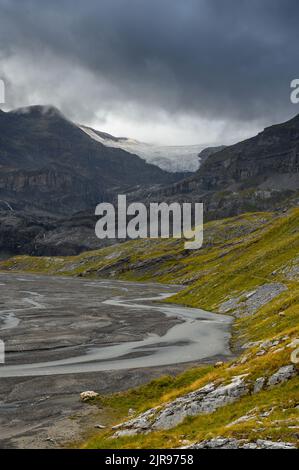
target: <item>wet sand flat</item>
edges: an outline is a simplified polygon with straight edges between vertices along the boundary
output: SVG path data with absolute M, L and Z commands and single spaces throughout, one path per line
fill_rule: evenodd
M 59 429 L 59 422 L 76 410 L 85 413 L 78 398 L 80 392 L 89 389 L 95 389 L 102 393 L 121 390 L 137 385 L 165 373 L 175 373 L 184 369 L 187 364 L 206 362 L 222 356 L 229 356 L 230 318 L 226 316 L 159 302 L 163 298 L 177 291 L 178 287 L 155 284 L 146 284 L 106 280 L 95 280 L 0 273 L 0 337 L 6 344 L 6 363 L 0 367 L 0 447 L 33 447 L 54 445 L 47 437 L 50 429 Z M 69 438 L 68 431 L 64 429 L 59 441 Z

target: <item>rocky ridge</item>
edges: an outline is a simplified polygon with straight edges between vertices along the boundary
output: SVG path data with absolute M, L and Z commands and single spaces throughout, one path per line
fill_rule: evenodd
M 204 162 L 196 173 L 190 177 L 173 184 L 162 190 L 158 197 L 165 197 L 171 200 L 199 201 L 204 202 L 207 219 L 212 219 L 230 216 L 251 210 L 258 210 L 283 209 L 293 204 L 298 204 L 299 198 L 299 114 L 287 122 L 271 126 L 266 128 L 256 136 L 225 148 L 213 154 Z
M 260 286 L 255 290 L 246 293 L 234 298 L 234 297 L 224 302 L 219 306 L 218 311 L 220 313 L 232 313 L 235 317 L 239 317 L 243 316 L 252 315 L 262 306 L 269 302 L 282 293 L 282 292 L 288 288 L 284 284 L 280 283 L 271 283 L 267 284 Z
M 297 449 L 292 443 L 282 442 L 276 442 L 268 440 L 258 439 L 254 442 L 249 442 L 246 440 L 241 440 L 230 438 L 217 437 L 213 439 L 204 441 L 184 447 L 182 448 L 189 449 Z
M 218 409 L 239 400 L 246 395 L 253 393 L 257 393 L 257 383 L 259 386 L 259 391 L 263 388 L 272 387 L 284 383 L 297 375 L 297 370 L 293 364 L 282 367 L 267 379 L 262 377 L 263 384 L 261 388 L 261 379 L 259 377 L 253 384 L 246 375 L 233 377 L 231 381 L 227 384 L 221 384 L 209 383 L 195 391 L 184 396 L 180 397 L 164 406 L 155 407 L 136 417 L 113 427 L 115 431 L 113 437 L 115 438 L 143 433 L 148 433 L 152 431 L 170 429 L 176 426 L 180 423 L 188 416 L 196 416 L 212 413 Z

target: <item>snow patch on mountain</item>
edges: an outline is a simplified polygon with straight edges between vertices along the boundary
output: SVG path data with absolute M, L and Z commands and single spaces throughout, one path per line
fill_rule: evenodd
M 137 155 L 149 163 L 154 164 L 164 170 L 171 172 L 180 172 L 184 171 L 193 172 L 199 168 L 200 162 L 199 153 L 207 146 L 201 145 L 171 146 L 162 146 L 140 142 L 135 140 L 122 137 L 115 137 L 106 133 L 94 130 L 94 129 L 84 126 L 80 126 L 81 129 L 93 139 L 108 147 L 120 148 L 132 154 Z

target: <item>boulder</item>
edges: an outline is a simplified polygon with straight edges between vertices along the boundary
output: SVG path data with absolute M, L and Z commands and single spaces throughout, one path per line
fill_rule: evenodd
M 224 364 L 224 362 L 223 361 L 219 361 L 215 363 L 214 366 L 216 368 L 222 367 Z
M 99 394 L 94 391 L 85 391 L 80 394 L 80 398 L 82 402 L 88 401 L 95 398 L 99 396 Z
M 267 385 L 270 387 L 283 383 L 289 380 L 297 374 L 297 371 L 294 365 L 288 365 L 282 367 L 268 379 Z

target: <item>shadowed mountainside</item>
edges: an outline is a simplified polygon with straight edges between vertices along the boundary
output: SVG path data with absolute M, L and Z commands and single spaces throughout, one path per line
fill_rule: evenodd
M 71 255 L 105 246 L 116 241 L 106 240 L 99 241 L 94 234 L 96 219 L 93 214 L 96 204 L 103 200 L 112 201 L 116 194 L 126 193 L 130 202 L 136 201 L 148 204 L 152 201 L 179 202 L 204 202 L 205 220 L 212 220 L 252 211 L 283 211 L 299 203 L 299 115 L 285 123 L 269 127 L 255 137 L 218 151 L 214 148 L 207 149 L 202 153 L 203 161 L 201 168 L 191 177 L 184 178 L 184 174 L 168 173 L 119 148 L 106 147 L 92 138 L 77 126 L 65 119 L 56 108 L 36 106 L 8 113 L 0 112 L 0 223 L 0 257 L 12 254 L 57 255 Z
M 56 108 L 44 106 L 32 106 L 9 112 L 0 111 L 0 257 L 18 253 L 43 254 L 48 255 L 73 254 L 105 245 L 105 241 L 101 242 L 95 237 L 94 230 L 95 222 L 94 211 L 97 204 L 103 201 L 112 201 L 116 194 L 121 194 L 141 189 L 147 193 L 158 187 L 182 178 L 184 174 L 166 172 L 138 157 L 121 149 L 107 147 L 91 138 L 77 126 L 64 117 Z
M 202 201 L 205 205 L 206 217 L 211 218 L 227 217 L 247 211 L 268 210 L 286 208 L 295 201 L 295 205 L 299 198 L 299 115 L 284 123 L 270 126 L 256 136 L 223 149 L 209 156 L 194 175 L 170 186 L 159 192 L 158 198 L 166 198 L 170 200 L 179 200 Z
M 109 200 L 118 192 L 124 192 L 139 185 L 152 185 L 170 183 L 183 175 L 170 174 L 121 149 L 109 148 L 93 140 L 77 126 L 65 118 L 55 107 L 34 106 L 9 112 L 0 111 L 0 199 L 7 202 L 14 210 L 21 209 L 46 211 L 56 215 L 60 213 L 72 214 L 81 210 L 90 209 L 105 198 Z

